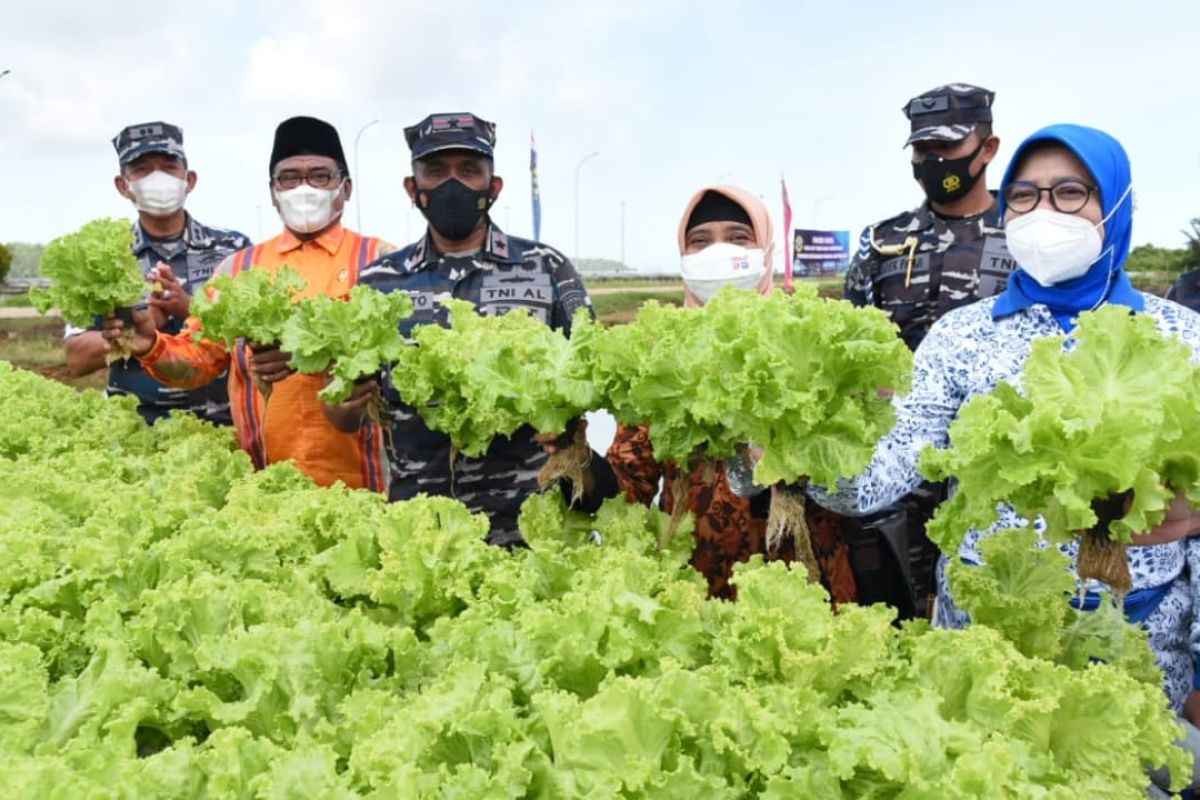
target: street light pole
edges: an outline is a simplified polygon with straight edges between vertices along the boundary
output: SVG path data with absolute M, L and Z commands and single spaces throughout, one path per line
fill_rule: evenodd
M 597 150 L 580 159 L 577 164 L 575 172 L 574 195 L 574 212 L 575 234 L 575 258 L 577 262 L 580 256 L 579 243 L 579 176 L 581 168 L 586 162 L 599 154 Z
M 359 183 L 358 177 L 360 173 L 359 164 L 358 151 L 359 141 L 363 133 L 372 126 L 380 122 L 380 119 L 374 119 L 360 128 L 355 137 L 354 146 L 354 181 L 356 192 L 355 202 L 357 215 L 357 228 L 360 234 L 362 230 L 361 211 L 361 187 Z

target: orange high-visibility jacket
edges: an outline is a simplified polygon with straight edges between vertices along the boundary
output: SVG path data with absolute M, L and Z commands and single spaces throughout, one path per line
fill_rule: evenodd
M 239 442 L 251 456 L 257 468 L 288 459 L 319 485 L 328 486 L 339 480 L 352 488 L 365 488 L 386 493 L 388 475 L 382 433 L 374 423 L 366 423 L 358 433 L 341 433 L 325 418 L 317 393 L 324 387 L 321 376 L 296 373 L 274 384 L 267 403 L 256 389 L 249 369 L 251 353 L 240 340 L 232 353 L 222 344 L 192 339 L 192 333 L 199 330 L 199 321 L 192 316 L 178 336 L 159 333 L 151 350 L 139 360 L 147 373 L 166 385 L 188 389 L 209 382 L 229 367 L 229 393 L 232 416 Z M 336 224 L 316 237 L 302 241 L 289 231 L 257 245 L 239 251 L 224 262 L 219 272 L 236 275 L 245 269 L 265 269 L 274 274 L 287 265 L 308 283 L 299 297 L 345 296 L 355 284 L 362 267 L 394 248 L 379 239 L 363 236 Z

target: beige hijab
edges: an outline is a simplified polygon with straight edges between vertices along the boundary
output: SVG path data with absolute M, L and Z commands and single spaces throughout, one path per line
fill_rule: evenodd
M 695 193 L 685 208 L 678 229 L 678 242 L 680 254 L 683 255 L 686 249 L 687 224 L 693 212 L 705 194 L 710 191 L 724 196 L 741 206 L 750 218 L 757 246 L 764 251 L 764 274 L 756 288 L 760 294 L 768 294 L 773 288 L 773 253 L 774 247 L 773 228 L 767 208 L 758 197 L 742 189 L 726 185 L 713 185 L 702 188 Z M 685 287 L 685 307 L 695 307 L 703 303 Z

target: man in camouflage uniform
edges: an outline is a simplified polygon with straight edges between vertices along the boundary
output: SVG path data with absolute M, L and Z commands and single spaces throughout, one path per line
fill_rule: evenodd
M 992 133 L 993 92 L 966 84 L 951 84 L 933 89 L 909 101 L 902 110 L 911 123 L 912 171 L 927 198 L 922 205 L 865 228 L 846 278 L 844 297 L 857 305 L 872 305 L 886 311 L 911 349 L 916 349 L 932 324 L 947 311 L 1002 292 L 1015 265 L 1007 250 L 996 196 L 987 189 L 985 170 L 996 154 L 1000 140 Z M 864 528 L 854 536 L 861 600 L 890 602 L 905 616 L 927 614 L 937 551 L 924 534 L 924 525 L 943 495 L 942 486 L 925 484 L 890 510 L 862 523 Z
M 495 125 L 468 113 L 434 114 L 404 131 L 412 153 L 413 175 L 405 179 L 405 190 L 429 223 L 424 238 L 365 267 L 359 283 L 384 291 L 407 291 L 414 301 L 415 315 L 401 322 L 401 331 L 408 336 L 416 325 L 449 325 L 448 310 L 438 301 L 450 297 L 469 300 L 485 315 L 497 315 L 524 308 L 548 325 L 569 335 L 572 315 L 578 308 L 592 308 L 589 296 L 573 265 L 560 252 L 544 244 L 504 234 L 487 214 L 502 189 L 503 180 L 494 174 Z M 521 542 L 516 523 L 520 503 L 537 487 L 536 475 L 547 458 L 531 427 L 522 427 L 509 438 L 497 438 L 481 459 L 456 456 L 451 465 L 451 444 L 447 435 L 430 430 L 413 410 L 402 402 L 395 386 L 405 377 L 385 370 L 382 387 L 394 428 L 387 448 L 392 473 L 390 500 L 403 500 L 422 492 L 456 497 L 476 512 L 485 512 L 491 521 L 490 542 L 506 546 Z
M 203 225 L 184 210 L 184 200 L 196 185 L 196 172 L 189 169 L 183 147 L 183 132 L 176 126 L 161 121 L 127 126 L 111 141 L 118 155 L 120 172 L 114 179 L 116 190 L 133 204 L 138 213 L 132 249 L 144 273 L 161 287 L 151 292 L 149 305 L 159 330 L 177 335 L 189 313 L 189 296 L 209 279 L 217 265 L 231 254 L 251 244 L 241 233 Z M 138 410 L 147 422 L 153 422 L 181 408 L 217 424 L 231 424 L 228 394 L 224 379 L 191 391 L 166 387 L 147 375 L 135 358 L 109 364 L 108 394 L 137 396 Z M 66 328 L 65 343 L 68 364 L 75 376 L 86 375 L 105 367 L 109 350 L 98 323 L 93 329 Z

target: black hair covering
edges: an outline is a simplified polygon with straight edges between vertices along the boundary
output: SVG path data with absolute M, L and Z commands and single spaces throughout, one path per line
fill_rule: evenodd
M 272 172 L 280 160 L 298 155 L 317 155 L 332 158 L 343 172 L 347 170 L 347 164 L 338 133 L 334 127 L 325 121 L 312 117 L 298 116 L 287 119 L 277 127 L 269 167 Z
M 709 189 L 703 196 L 690 215 L 686 228 L 688 230 L 705 223 L 719 221 L 744 223 L 753 227 L 749 214 L 740 204 L 725 195 Z

